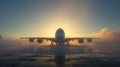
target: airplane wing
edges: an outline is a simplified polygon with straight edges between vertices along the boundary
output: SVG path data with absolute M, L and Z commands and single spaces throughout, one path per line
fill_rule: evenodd
M 54 41 L 56 39 L 52 37 L 22 37 L 19 39 L 27 39 L 31 42 L 35 42 L 34 41 L 36 38 L 38 43 L 42 43 L 44 41 L 42 40 L 47 40 Z
M 42 39 L 51 40 L 55 38 L 51 37 L 22 37 L 19 39 Z
M 65 38 L 69 40 L 73 40 L 78 39 L 76 40 L 81 39 L 100 39 L 100 38 L 88 37 L 67 37 Z
M 87 41 L 88 42 L 92 42 L 92 39 L 99 39 L 101 38 L 89 37 L 66 37 L 66 40 L 70 41 L 71 40 L 78 40 L 80 42 L 78 43 L 83 43 L 85 38 Z

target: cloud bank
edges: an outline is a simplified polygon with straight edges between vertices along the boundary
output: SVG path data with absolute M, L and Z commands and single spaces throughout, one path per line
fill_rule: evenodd
M 104 53 L 114 53 L 111 55 L 115 56 L 115 53 L 117 56 L 120 52 L 120 32 L 115 32 L 111 31 L 107 28 L 103 28 L 103 30 L 102 28 L 99 32 L 89 35 L 93 37 L 97 37 L 102 38 L 100 40 L 96 40 L 92 43 L 93 47 L 94 50 L 97 51 Z
M 102 39 L 100 40 L 111 42 L 120 42 L 120 32 L 115 32 L 111 31 L 107 28 L 105 28 L 101 29 L 99 32 L 92 34 L 91 35 L 91 36 L 96 37 L 98 37 Z

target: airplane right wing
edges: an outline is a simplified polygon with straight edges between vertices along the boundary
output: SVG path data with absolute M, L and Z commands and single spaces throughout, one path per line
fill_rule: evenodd
M 42 40 L 47 40 L 54 41 L 55 39 L 56 38 L 48 37 L 22 37 L 19 39 L 28 39 L 30 43 L 31 42 L 35 42 L 34 41 L 36 38 L 38 43 L 42 43 L 44 41 Z

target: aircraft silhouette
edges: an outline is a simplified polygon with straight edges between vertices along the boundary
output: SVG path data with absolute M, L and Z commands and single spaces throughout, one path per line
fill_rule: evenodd
M 63 29 L 62 28 L 58 28 L 55 34 L 55 38 L 50 38 L 52 37 L 48 38 L 50 37 L 22 37 L 19 39 L 29 39 L 29 42 L 34 42 L 34 41 L 36 38 L 38 43 L 42 43 L 44 41 L 42 40 L 47 40 L 51 41 L 51 45 L 53 45 L 52 42 L 55 42 L 57 46 L 58 45 L 64 45 L 65 42 L 68 42 L 67 46 L 68 44 L 69 46 L 69 41 L 72 40 L 78 40 L 80 42 L 78 43 L 83 43 L 84 42 L 84 38 L 85 40 L 86 38 L 88 43 L 92 42 L 92 39 L 100 39 L 98 38 L 84 37 L 75 37 L 69 38 L 65 38 L 65 33 Z
M 99 39 L 99 38 L 85 37 L 75 37 L 69 38 L 71 37 L 65 38 L 65 33 L 63 29 L 62 28 L 58 28 L 55 33 L 55 38 L 47 37 L 22 37 L 19 39 L 29 39 L 29 42 L 34 42 L 34 41 L 36 38 L 38 43 L 42 43 L 44 41 L 42 40 L 47 40 L 51 41 L 51 46 L 55 46 L 53 44 L 54 41 L 56 43 L 55 48 L 55 58 L 58 63 L 60 62 L 64 62 L 63 61 L 65 57 L 65 47 L 71 45 L 68 43 L 72 40 L 78 40 L 79 43 L 84 43 L 84 39 L 87 39 L 87 42 L 90 43 L 92 42 L 92 39 Z M 67 44 L 63 44 L 66 43 L 67 42 Z

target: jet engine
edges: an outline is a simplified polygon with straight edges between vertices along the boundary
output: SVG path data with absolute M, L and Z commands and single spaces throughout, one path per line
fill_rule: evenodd
M 80 40 L 77 42 L 82 43 L 85 41 L 83 39 L 78 39 Z
M 86 42 L 91 43 L 92 41 L 92 39 L 90 38 L 86 40 L 88 41 Z
M 29 41 L 30 42 L 34 42 L 34 38 L 30 38 Z
M 37 39 L 38 44 L 39 43 L 42 43 L 44 41 L 41 39 Z

